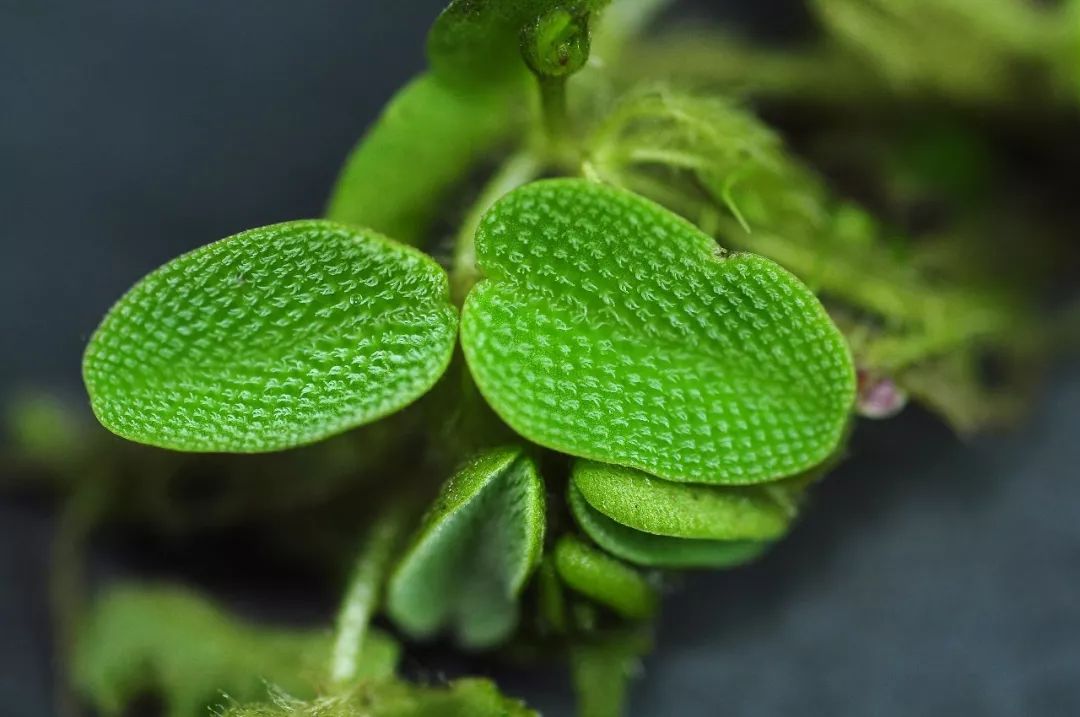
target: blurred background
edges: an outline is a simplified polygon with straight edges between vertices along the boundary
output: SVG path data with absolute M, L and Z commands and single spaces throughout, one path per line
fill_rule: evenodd
M 29 387 L 44 387 L 81 403 L 80 356 L 86 340 L 107 307 L 137 279 L 177 254 L 247 228 L 319 214 L 344 156 L 395 89 L 424 66 L 422 41 L 441 0 L 380 3 L 357 1 L 209 3 L 186 0 L 0 0 L 0 400 Z M 1080 369 L 1059 364 L 1023 427 L 1005 434 L 962 441 L 938 419 L 913 406 L 888 423 L 860 423 L 850 459 L 821 486 L 794 533 L 763 560 L 737 571 L 689 576 L 666 600 L 657 644 L 632 692 L 631 716 L 696 715 L 1080 715 Z M 0 493 L 0 712 L 11 717 L 53 714 L 47 571 L 56 507 L 39 495 Z M 93 574 L 162 574 L 194 581 L 253 614 L 302 623 L 330 613 L 336 601 L 335 586 L 277 563 L 241 534 L 208 544 L 115 538 L 105 533 L 93 544 Z M 436 647 L 407 656 L 406 670 L 431 677 L 464 673 L 492 675 L 508 693 L 551 715 L 570 714 L 571 696 L 565 675 L 553 670 L 518 670 L 460 657 Z M 706 17 L 775 42 L 797 36 L 805 30 L 806 14 L 799 2 L 682 1 L 677 14 Z

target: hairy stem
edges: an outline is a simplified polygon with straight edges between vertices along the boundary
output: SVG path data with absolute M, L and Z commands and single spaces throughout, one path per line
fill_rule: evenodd
M 465 217 L 456 239 L 451 278 L 452 297 L 455 303 L 460 307 L 469 291 L 480 275 L 476 265 L 475 242 L 475 234 L 484 213 L 500 198 L 514 189 L 529 182 L 538 176 L 542 169 L 542 164 L 532 153 L 520 152 L 509 157 L 499 170 L 493 175 Z
M 341 684 L 354 678 L 358 670 L 359 658 L 370 620 L 377 607 L 388 567 L 407 525 L 408 512 L 399 505 L 386 510 L 374 523 L 352 573 L 344 601 L 339 612 L 331 660 L 330 676 L 333 682 Z

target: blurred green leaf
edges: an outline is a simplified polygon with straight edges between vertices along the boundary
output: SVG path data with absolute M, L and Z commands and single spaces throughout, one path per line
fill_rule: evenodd
M 484 452 L 459 471 L 446 484 L 390 578 L 387 597 L 387 612 L 404 630 L 416 637 L 429 637 L 446 627 L 452 627 L 460 643 L 467 647 L 486 648 L 501 642 L 517 625 L 517 597 L 541 558 L 545 521 L 544 486 L 531 459 L 524 456 L 519 448 L 503 448 Z
M 820 463 L 836 449 L 848 421 L 856 385 L 847 345 L 810 290 L 767 258 L 749 255 L 724 256 L 713 241 L 683 219 L 631 193 L 580 180 L 548 180 L 527 185 L 505 196 L 486 215 L 477 234 L 478 264 L 487 277 L 469 293 L 462 315 L 462 344 L 477 385 L 498 414 L 521 435 L 544 446 L 574 455 L 639 468 L 669 480 L 712 483 L 756 483 L 792 475 Z
M 315 687 L 324 680 L 331 641 L 329 631 L 274 628 L 243 622 L 201 596 L 178 586 L 116 586 L 97 601 L 80 632 L 72 670 L 78 690 L 105 716 L 120 715 L 130 702 L 149 693 L 161 695 L 168 717 L 205 717 L 210 706 L 225 706 L 233 700 L 256 700 L 265 696 L 268 683 L 298 695 L 313 696 Z M 398 646 L 388 637 L 374 630 L 368 635 L 359 662 L 359 674 L 367 680 L 392 676 L 398 657 Z
M 222 717 L 539 717 L 518 701 L 502 696 L 491 681 L 476 679 L 461 679 L 442 687 L 418 686 L 395 680 L 364 682 L 342 694 L 328 696 L 306 702 L 282 693 L 276 694 L 272 703 L 256 705 L 239 705 L 225 712 Z
M 566 535 L 559 539 L 554 552 L 554 562 L 558 575 L 569 588 L 629 619 L 646 619 L 656 611 L 658 595 L 642 575 L 632 568 L 570 535 Z
M 571 651 L 571 665 L 575 690 L 577 694 L 577 717 L 622 717 L 625 713 L 627 685 L 632 677 L 641 670 L 641 658 L 652 649 L 652 637 L 644 630 L 636 629 L 605 635 L 574 645 Z
M 512 138 L 523 127 L 522 97 L 499 89 L 456 87 L 425 73 L 400 90 L 350 155 L 337 182 L 327 210 L 328 219 L 374 229 L 409 245 L 420 246 L 429 238 L 429 228 L 450 199 L 454 190 L 487 154 Z
M 322 221 L 298 221 L 251 230 L 185 254 L 145 277 L 110 310 L 88 345 L 82 366 L 93 410 L 107 428 L 128 439 L 177 450 L 248 452 L 270 451 L 310 443 L 396 412 L 426 392 L 448 366 L 455 341 L 456 315 L 449 301 L 447 276 L 431 258 L 373 232 Z

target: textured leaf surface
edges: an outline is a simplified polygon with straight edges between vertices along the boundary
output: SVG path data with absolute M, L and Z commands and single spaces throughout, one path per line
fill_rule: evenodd
M 422 244 L 433 220 L 456 184 L 462 181 L 485 154 L 504 141 L 519 125 L 513 106 L 522 104 L 512 93 L 455 88 L 426 73 L 401 89 L 349 157 L 339 178 L 327 210 L 329 219 L 374 229 L 407 244 L 418 246 Z
M 83 374 L 94 411 L 105 426 L 123 438 L 179 450 L 245 452 L 270 451 L 316 441 L 397 411 L 427 391 L 445 370 L 454 347 L 456 317 L 448 297 L 448 279 L 440 267 L 424 255 L 373 232 L 322 221 L 298 221 L 251 230 L 183 255 L 144 278 L 112 308 L 91 340 L 84 357 Z
M 284 694 L 278 694 L 272 703 L 238 706 L 224 712 L 224 717 L 537 717 L 537 713 L 527 708 L 521 702 L 502 696 L 495 685 L 488 680 L 476 679 L 461 679 L 444 686 L 436 687 L 409 684 L 398 680 L 364 681 L 348 692 L 308 701 L 301 701 Z
M 428 38 L 428 57 L 432 69 L 438 76 L 456 84 L 505 81 L 523 73 L 525 69 L 520 50 L 522 33 L 547 13 L 563 10 L 576 16 L 605 7 L 611 0 L 453 0 L 435 21 Z
M 256 700 L 265 697 L 267 682 L 301 696 L 310 696 L 323 678 L 331 641 L 329 631 L 270 628 L 239 621 L 213 603 L 185 589 L 167 586 L 124 586 L 111 589 L 94 607 L 79 637 L 73 667 L 76 685 L 102 715 L 120 715 L 129 703 L 149 693 L 161 696 L 168 717 L 199 717 L 207 714 L 209 705 L 225 705 L 231 700 Z M 396 642 L 375 630 L 369 634 L 359 659 L 359 674 L 367 679 L 384 678 L 394 674 L 399 652 Z
M 533 463 L 516 448 L 500 448 L 482 454 L 451 478 L 425 519 L 415 539 L 391 576 L 387 599 L 387 611 L 401 627 L 416 637 L 430 637 L 445 627 L 452 627 L 462 645 L 480 648 L 494 645 L 510 635 L 517 623 L 517 597 L 541 557 L 544 529 L 544 487 Z
M 605 550 L 623 560 L 643 566 L 662 568 L 724 568 L 741 564 L 760 556 L 771 543 L 759 541 L 691 539 L 663 536 L 639 531 L 616 522 L 589 505 L 575 485 L 571 484 L 568 494 L 568 501 L 575 520 L 588 537 Z
M 708 483 L 748 484 L 793 475 L 823 461 L 839 444 L 855 396 L 855 375 L 846 343 L 813 294 L 793 276 L 768 259 L 751 255 L 721 256 L 713 240 L 674 214 L 631 193 L 579 180 L 549 180 L 521 187 L 500 200 L 482 220 L 476 239 L 478 262 L 486 277 L 468 295 L 462 318 L 462 344 L 479 389 L 504 420 L 529 440 L 573 455 L 641 469 L 669 480 Z
M 587 461 L 577 461 L 573 470 L 573 484 L 590 506 L 617 522 L 634 529 L 658 535 L 683 538 L 725 540 L 741 539 L 764 540 L 781 537 L 795 513 L 794 502 L 785 485 L 731 486 L 686 485 L 658 479 L 634 469 Z
M 632 568 L 570 535 L 561 538 L 555 548 L 554 561 L 559 576 L 568 587 L 623 616 L 632 619 L 643 619 L 652 615 L 656 608 L 657 595 L 642 575 Z

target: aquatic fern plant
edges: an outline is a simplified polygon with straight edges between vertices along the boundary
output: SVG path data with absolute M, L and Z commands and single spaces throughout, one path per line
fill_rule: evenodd
M 616 717 L 625 707 L 624 686 L 650 645 L 650 625 L 673 570 L 732 568 L 757 559 L 791 532 L 810 488 L 843 458 L 855 418 L 893 416 L 911 394 L 967 432 L 1011 414 L 974 368 L 991 352 L 1029 368 L 1047 343 L 1031 317 L 1037 303 L 1029 282 L 1005 286 L 964 248 L 979 226 L 969 211 L 928 239 L 838 185 L 752 112 L 753 99 L 796 105 L 877 102 L 887 79 L 894 104 L 939 93 L 979 107 L 1007 105 L 1015 86 L 947 59 L 955 48 L 978 47 L 980 61 L 1004 67 L 1020 56 L 1043 81 L 1034 88 L 1076 105 L 1080 25 L 1008 1 L 944 3 L 926 18 L 936 55 L 914 50 L 906 15 L 930 0 L 894 8 L 872 0 L 816 0 L 827 40 L 798 56 L 685 36 L 675 42 L 644 33 L 664 2 L 585 0 L 453 0 L 429 31 L 428 70 L 400 90 L 351 153 L 322 217 L 255 228 L 195 249 L 144 277 L 108 311 L 84 352 L 83 375 L 93 411 L 104 427 L 130 441 L 170 452 L 120 445 L 60 425 L 49 405 L 25 405 L 17 427 L 28 457 L 69 476 L 77 463 L 100 466 L 93 480 L 75 481 L 72 536 L 107 518 L 147 523 L 178 533 L 257 520 L 311 563 L 340 567 L 343 544 L 354 553 L 335 630 L 289 630 L 252 625 L 197 593 L 166 586 L 112 588 L 79 614 L 69 635 L 73 682 L 80 696 L 111 716 L 147 690 L 161 695 L 169 715 L 364 717 L 533 714 L 483 680 L 413 685 L 396 673 L 399 644 L 447 637 L 465 650 L 562 656 L 572 666 L 582 717 Z M 188 506 L 174 496 L 190 475 L 215 478 L 208 495 Z M 922 188 L 934 180 L 910 165 L 896 172 Z M 961 166 L 951 187 L 974 186 Z

